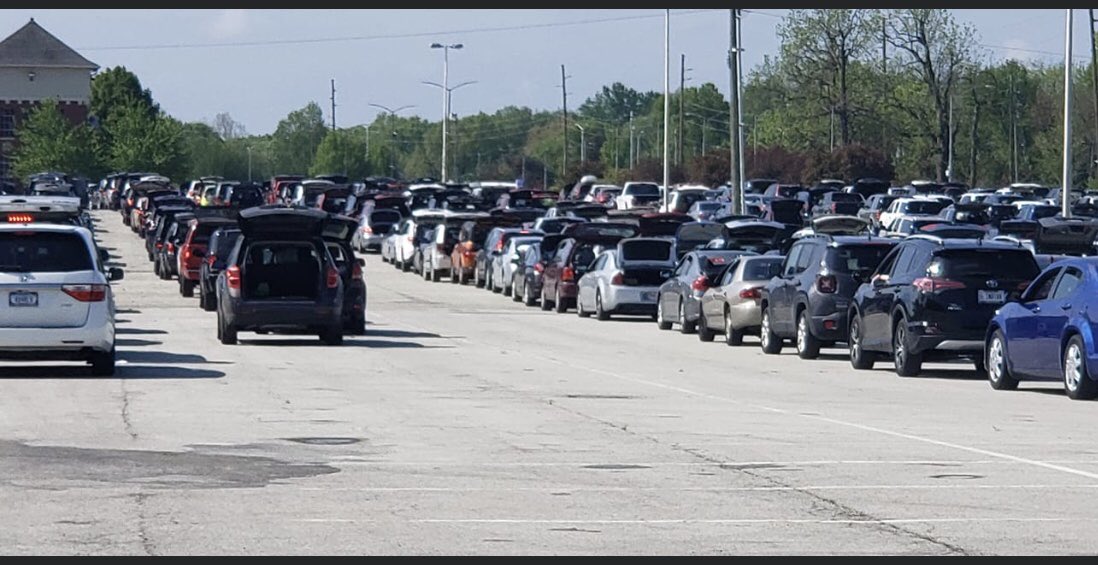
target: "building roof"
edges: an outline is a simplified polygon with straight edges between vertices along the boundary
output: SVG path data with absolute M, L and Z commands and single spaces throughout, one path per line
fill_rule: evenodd
M 27 24 L 0 42 L 0 67 L 47 67 L 74 68 L 94 70 L 99 68 L 97 64 L 90 61 L 38 25 L 32 17 Z

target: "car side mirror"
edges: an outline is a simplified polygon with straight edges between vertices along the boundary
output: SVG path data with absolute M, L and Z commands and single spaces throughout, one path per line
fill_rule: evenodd
M 118 281 L 124 279 L 124 272 L 121 268 L 115 267 L 111 267 L 108 272 L 108 280 L 113 281 Z
M 885 286 L 888 282 L 889 278 L 888 275 L 883 274 L 875 276 L 871 279 L 871 283 L 874 288 L 879 288 Z

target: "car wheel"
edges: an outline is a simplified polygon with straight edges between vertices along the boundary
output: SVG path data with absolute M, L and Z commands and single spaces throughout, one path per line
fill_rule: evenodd
M 512 279 L 508 295 L 509 294 L 514 302 L 521 302 L 523 297 L 516 290 L 518 287 L 518 280 L 517 275 Z
M 672 327 L 672 323 L 666 321 L 664 313 L 662 295 L 657 296 L 657 307 L 656 320 L 658 329 L 663 330 L 670 330 Z
M 583 318 L 587 318 L 591 316 L 591 313 L 584 310 L 582 300 L 580 297 L 577 297 L 576 308 L 577 313 L 578 317 Z
M 219 339 L 222 344 L 227 345 L 233 345 L 237 343 L 237 329 L 231 324 L 225 322 L 219 312 Z
M 513 295 L 513 277 L 511 283 L 505 286 L 503 286 L 501 290 L 503 295 L 509 297 Z
M 1098 384 L 1090 378 L 1087 368 L 1084 342 L 1079 335 L 1074 335 L 1069 340 L 1063 356 L 1064 385 L 1067 396 L 1074 400 L 1090 400 L 1098 396 Z
M 551 308 L 551 302 L 545 297 L 543 291 L 540 302 L 540 307 L 542 311 L 549 311 Z
M 998 390 L 1015 390 L 1019 384 L 1019 380 L 1013 377 L 1010 373 L 1007 361 L 1005 338 L 1001 330 L 996 329 L 987 345 L 985 365 L 989 382 L 992 388 Z
M 904 377 L 913 376 L 917 376 L 921 371 L 922 359 L 921 355 L 911 353 L 909 348 L 906 343 L 907 336 L 906 319 L 902 316 L 896 321 L 893 331 L 893 358 L 897 375 Z
M 725 343 L 730 346 L 738 346 L 742 344 L 744 335 L 744 329 L 738 329 L 733 327 L 732 317 L 730 311 L 726 308 L 724 315 L 724 329 Z
M 696 322 L 688 322 L 686 318 L 685 309 L 685 300 L 680 299 L 678 303 L 678 314 L 680 326 L 680 333 L 685 334 L 691 334 L 695 332 L 697 327 Z
M 401 262 L 400 267 L 403 272 L 407 272 L 411 270 L 412 265 L 406 258 L 405 260 Z
M 180 280 L 180 288 L 182 296 L 187 298 L 191 298 L 194 296 L 194 292 L 195 282 L 191 280 L 181 277 Z
M 523 303 L 527 306 L 533 306 L 536 304 L 536 300 L 532 292 L 531 286 L 528 283 L 523 285 Z
M 554 307 L 554 311 L 558 313 L 563 313 L 567 311 L 567 304 L 565 303 L 563 298 L 560 294 L 560 289 L 558 285 L 555 297 Z
M 320 340 L 326 345 L 336 346 L 337 345 L 342 345 L 343 341 L 342 326 L 336 325 L 337 326 L 330 327 L 319 333 Z
M 769 354 L 777 354 L 781 352 L 783 344 L 781 338 L 772 332 L 771 324 L 771 320 L 769 308 L 764 308 L 762 312 L 760 336 L 760 342 L 763 352 Z
M 699 318 L 697 322 L 697 331 L 700 342 L 712 342 L 715 336 L 714 332 L 709 327 L 703 311 L 699 313 Z
M 818 357 L 821 343 L 811 333 L 806 310 L 802 310 L 798 316 L 796 340 L 796 347 L 799 357 L 803 359 L 814 359 Z
M 596 316 L 598 320 L 603 321 L 610 320 L 612 314 L 604 308 L 603 301 L 601 297 L 601 291 L 596 291 Z
M 874 355 L 870 352 L 865 351 L 863 347 L 863 337 L 861 331 L 861 322 L 857 314 L 853 314 L 850 324 L 848 341 L 850 354 L 850 360 L 854 369 L 863 370 L 868 370 L 872 369 L 875 363 Z
M 497 285 L 498 282 L 495 277 L 494 273 L 490 273 L 489 276 L 488 287 L 492 293 L 498 294 L 502 292 L 502 287 Z
M 451 284 L 459 284 L 458 273 L 458 268 L 452 266 L 450 273 L 450 280 Z
M 111 350 L 106 352 L 100 351 L 93 352 L 90 358 L 92 376 L 113 376 L 115 373 L 115 365 L 116 353 L 113 345 Z

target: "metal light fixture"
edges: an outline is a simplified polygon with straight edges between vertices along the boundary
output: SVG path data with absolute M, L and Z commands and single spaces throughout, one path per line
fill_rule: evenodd
M 36 74 L 34 71 L 29 71 L 27 77 L 28 75 L 28 80 L 32 82 L 35 80 Z

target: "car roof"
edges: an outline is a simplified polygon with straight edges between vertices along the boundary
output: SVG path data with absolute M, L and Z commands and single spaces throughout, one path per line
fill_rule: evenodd
M 50 232 L 67 233 L 73 232 L 85 234 L 90 238 L 91 232 L 85 227 L 68 224 L 44 223 L 0 223 L 0 231 L 25 231 L 29 230 Z

